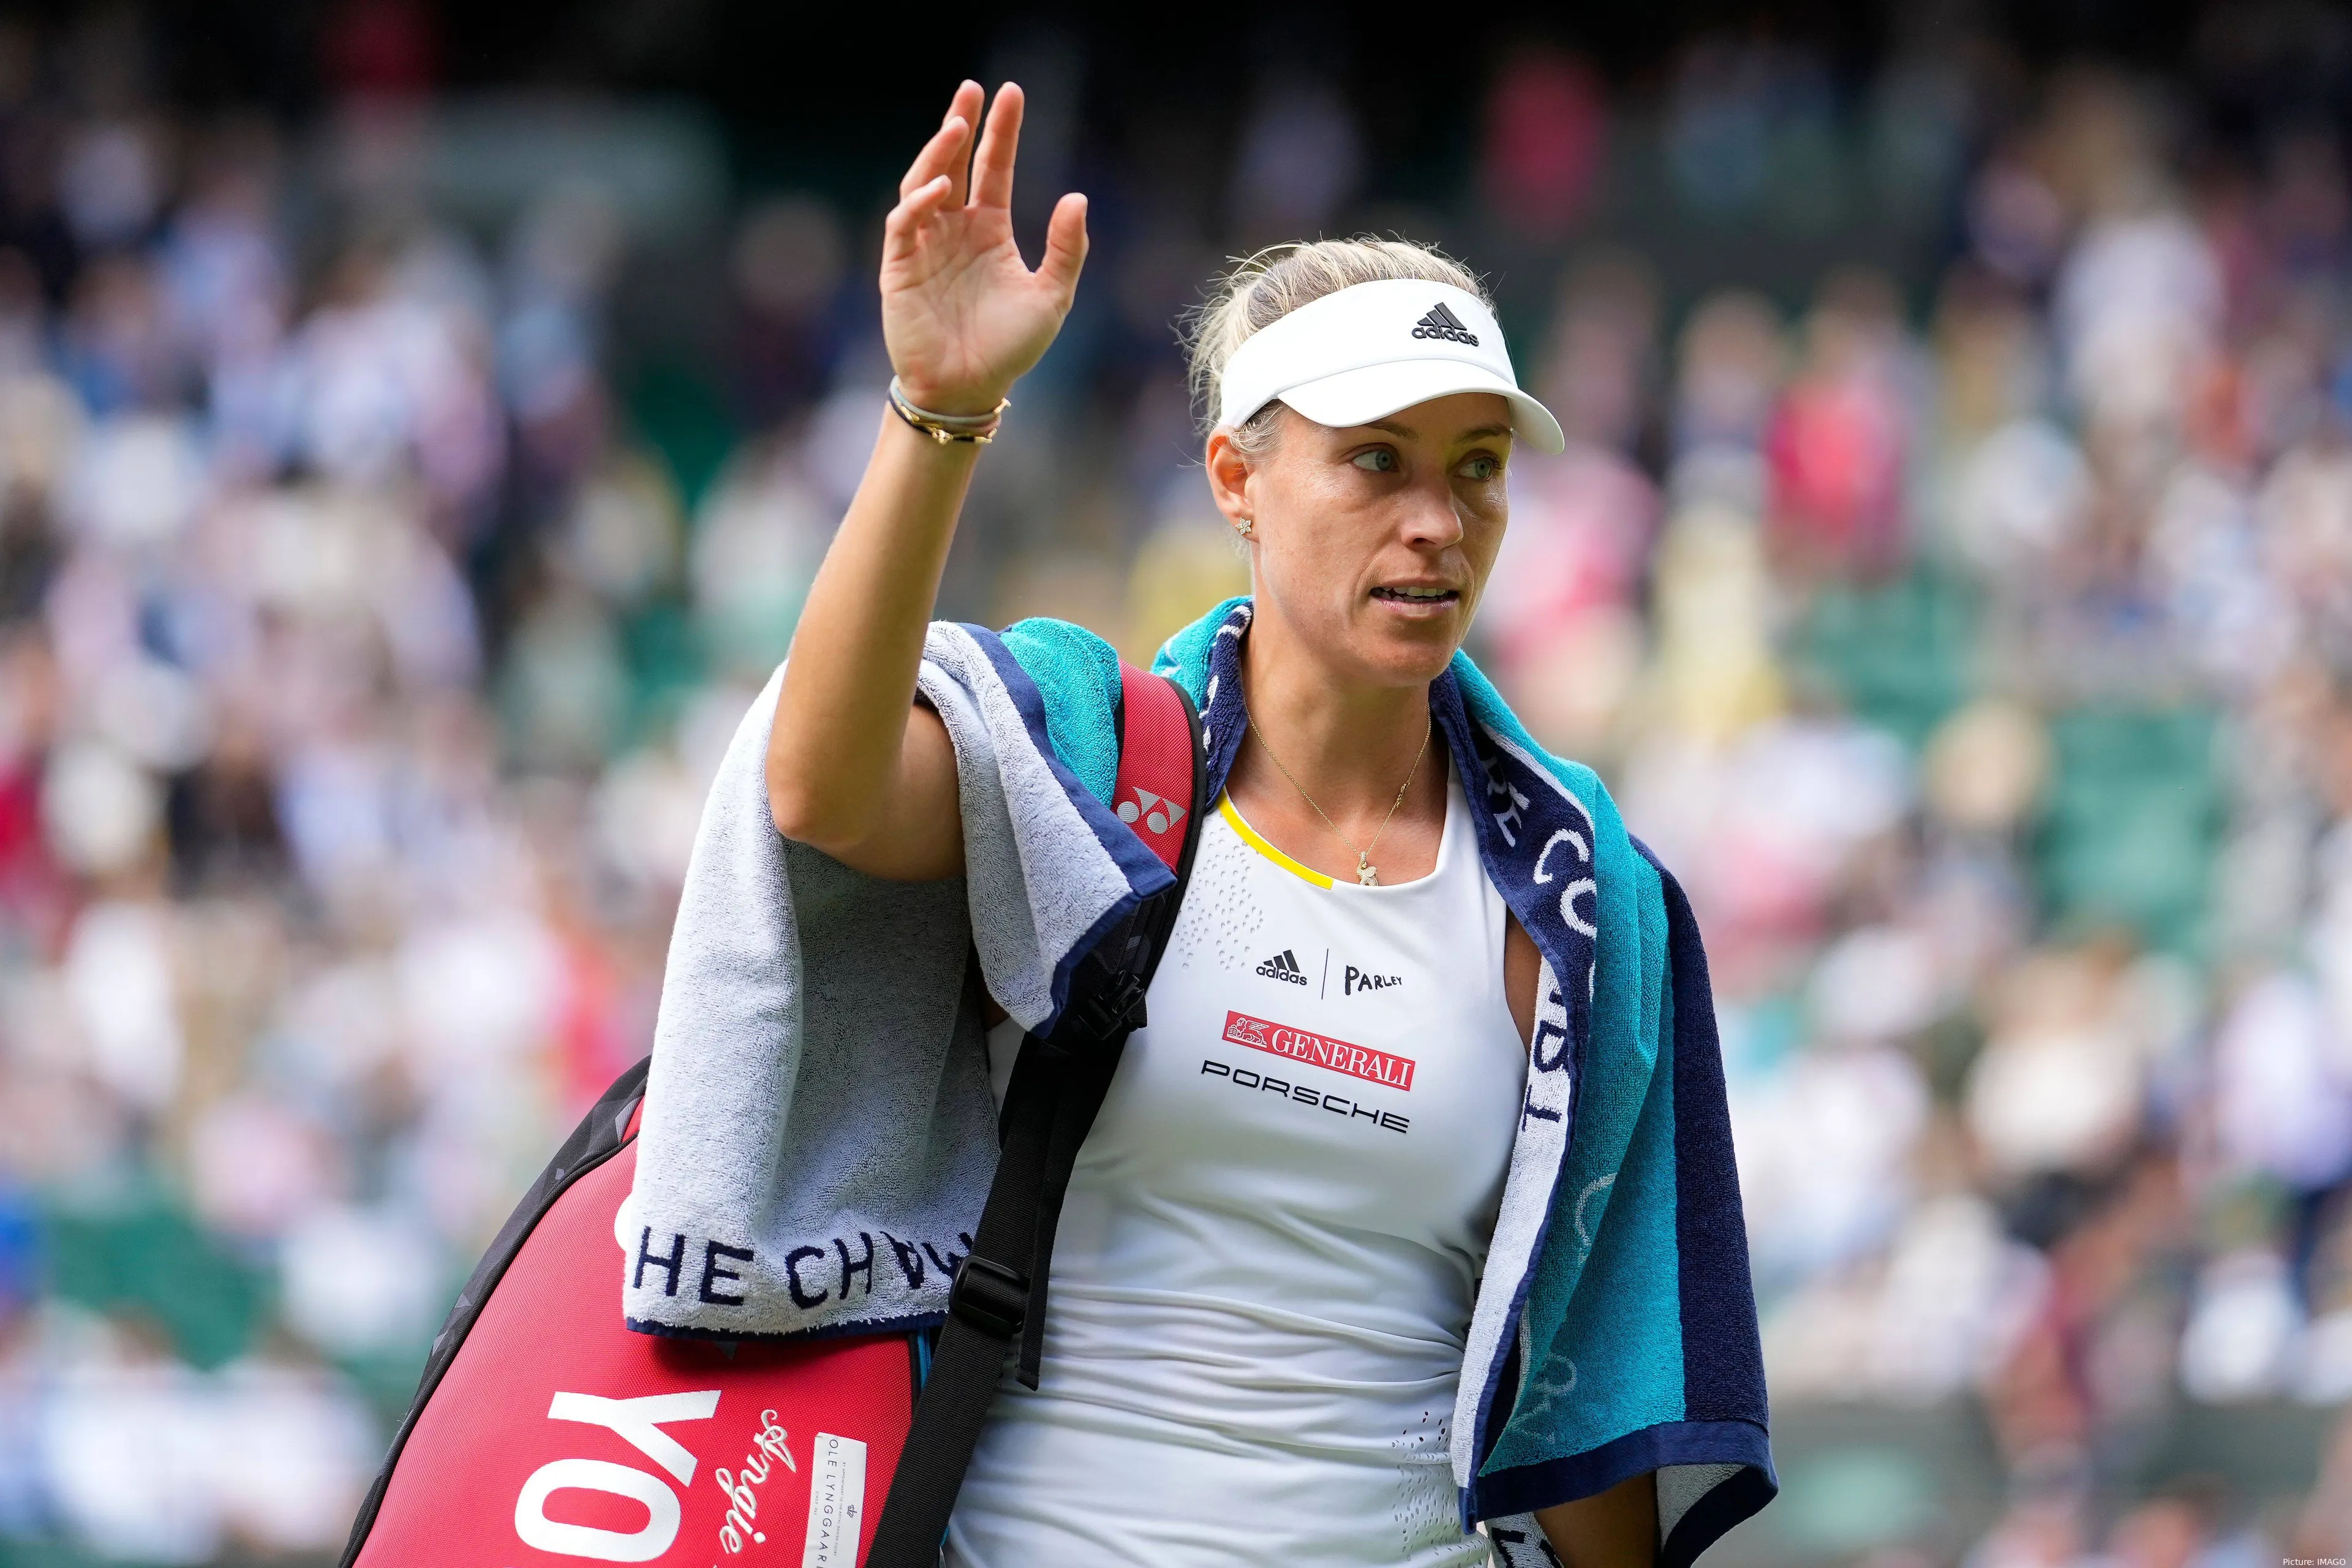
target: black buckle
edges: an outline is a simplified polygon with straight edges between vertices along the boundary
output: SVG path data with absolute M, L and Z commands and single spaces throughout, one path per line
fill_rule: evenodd
M 1020 1333 L 1025 1321 L 1030 1285 L 1024 1276 L 988 1259 L 969 1256 L 960 1262 L 950 1291 L 949 1309 L 950 1315 L 997 1340 L 1009 1341 Z
M 1076 1001 L 1066 1015 L 1082 1031 L 1099 1044 L 1146 1026 L 1145 986 L 1133 973 L 1122 973 L 1108 985 Z

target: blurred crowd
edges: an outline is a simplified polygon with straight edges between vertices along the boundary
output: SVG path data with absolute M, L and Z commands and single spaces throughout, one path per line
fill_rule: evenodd
M 1800 49 L 1702 40 L 1638 114 L 1571 55 L 1520 49 L 1485 89 L 1458 203 L 1381 204 L 1376 124 L 1328 80 L 1269 77 L 1225 132 L 1094 145 L 1052 103 L 1069 51 L 1029 46 L 1024 224 L 1070 182 L 1094 195 L 1096 253 L 1077 311 L 983 463 L 942 611 L 979 621 L 1067 614 L 1139 657 L 1247 575 L 1204 498 L 1172 323 L 1224 254 L 1283 236 L 1398 226 L 1495 259 L 1523 372 L 1571 431 L 1565 457 L 1516 460 L 1513 523 L 1476 649 L 1543 740 L 1597 765 L 1695 900 L 1712 954 L 1774 1404 L 1980 1409 L 2004 1488 L 1968 1568 L 2214 1568 L 2352 1549 L 2352 1428 L 2338 1427 L 2315 1487 L 2258 1496 L 2168 1482 L 2147 1458 L 2185 1409 L 2336 1407 L 2352 1396 L 2352 184 L 2330 126 L 2282 126 L 2246 158 L 2192 157 L 2195 107 L 2151 82 L 2083 69 L 1989 87 L 1965 57 L 1890 66 L 1854 92 Z M 556 179 L 485 216 L 397 175 L 432 138 L 424 100 L 355 97 L 321 128 L 170 107 L 121 49 L 66 49 L 0 26 L 0 1536 L 148 1563 L 321 1556 L 336 1547 L 457 1282 L 579 1111 L 647 1047 L 671 911 L 716 756 L 782 649 L 882 407 L 868 261 L 879 205 L 743 192 L 709 230 L 710 331 L 684 369 L 631 340 L 621 305 L 649 242 L 625 191 Z M 1898 231 L 1914 260 L 1813 268 L 1800 288 L 1736 289 L 1741 241 Z M 1660 205 L 1731 264 L 1696 289 L 1635 220 Z M 399 48 L 361 36 L 355 72 L 399 75 Z M 1862 1541 L 1886 1567 L 1958 1559 Z
M 2053 80 L 2040 112 L 1991 141 L 1958 193 L 1959 240 L 1915 312 L 1893 279 L 1860 268 L 1832 270 L 1797 310 L 1737 289 L 1698 299 L 1671 330 L 1639 259 L 1602 256 L 1569 273 L 1546 339 L 1544 387 L 1577 434 L 1567 457 L 1516 461 L 1513 529 L 1482 626 L 1507 691 L 1558 748 L 1603 764 L 1633 825 L 1685 879 L 1709 941 L 1774 1403 L 1979 1399 L 2010 1486 L 2006 1511 L 1965 1557 L 1969 1568 L 2264 1563 L 2352 1542 L 2352 1436 L 2343 1428 L 2309 1499 L 2224 1500 L 2147 1472 L 2183 1405 L 2341 1405 L 2352 1392 L 2352 209 L 2336 143 L 2322 133 L 2283 137 L 2260 166 L 2186 169 L 2168 156 L 2158 97 L 2088 72 Z

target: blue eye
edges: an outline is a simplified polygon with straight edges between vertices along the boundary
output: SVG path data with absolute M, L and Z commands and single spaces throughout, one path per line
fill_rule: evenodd
M 1398 466 L 1396 454 L 1389 448 L 1378 447 L 1356 454 L 1350 460 L 1354 465 L 1368 471 L 1387 473 L 1395 471 Z
M 1492 479 L 1501 473 L 1501 460 L 1489 454 L 1478 454 L 1466 460 L 1462 468 L 1463 476 L 1473 480 L 1481 481 Z

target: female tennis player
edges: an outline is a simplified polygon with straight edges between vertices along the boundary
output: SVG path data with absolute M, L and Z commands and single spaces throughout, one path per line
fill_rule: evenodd
M 1244 735 L 1222 783 L 1165 961 L 1073 1179 L 1060 1229 L 1042 1387 L 1002 1389 L 951 1521 L 945 1560 L 972 1568 L 1075 1568 L 1080 1564 L 1465 1564 L 1507 1552 L 1447 1466 L 1465 1349 L 1521 1128 L 1547 1116 L 1527 1090 L 1548 957 L 1506 901 L 1490 864 L 1515 842 L 1506 791 L 1440 725 L 1454 665 L 1504 535 L 1514 447 L 1561 448 L 1558 423 L 1517 384 L 1476 279 L 1451 259 L 1401 240 L 1286 246 L 1239 267 L 1194 324 L 1193 375 L 1209 411 L 1205 483 L 1249 553 L 1254 595 L 1223 626 L 1238 637 Z M 869 875 L 912 882 L 964 872 L 956 752 L 941 720 L 914 698 L 928 623 L 966 488 L 1019 378 L 1041 358 L 1070 309 L 1087 248 L 1084 197 L 1061 197 L 1034 271 L 1020 258 L 1008 216 L 1023 96 L 1007 84 L 982 124 L 983 90 L 967 81 L 906 175 L 887 223 L 879 283 L 895 384 L 864 479 L 816 577 L 781 686 L 766 773 L 777 828 Z M 1611 1443 L 1524 1466 L 1511 1505 L 1568 1564 L 1633 1565 L 1693 1554 L 1660 1547 L 1740 1458 L 1706 1451 L 1691 1374 L 1678 1407 L 1627 1415 Z M 1297 1067 L 1278 1094 L 1232 1039 L 1259 1019 L 1354 1048 L 1349 1074 Z M 1525 1329 L 1492 1379 L 1521 1378 L 1517 1409 L 1609 1384 L 1609 1366 L 1551 1354 Z M 1559 831 L 1531 873 L 1572 925 L 1590 929 L 1561 868 L 1580 847 Z M 1545 1250 L 1591 1247 L 1591 1190 L 1553 1204 Z M 1633 1226 L 1672 1190 L 1609 1198 Z

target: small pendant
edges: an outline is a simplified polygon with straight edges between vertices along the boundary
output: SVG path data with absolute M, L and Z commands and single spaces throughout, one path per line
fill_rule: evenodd
M 1360 851 L 1358 875 L 1360 885 L 1369 887 L 1377 886 L 1377 869 L 1370 863 L 1367 851 Z

